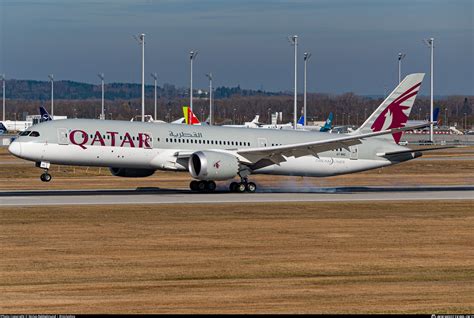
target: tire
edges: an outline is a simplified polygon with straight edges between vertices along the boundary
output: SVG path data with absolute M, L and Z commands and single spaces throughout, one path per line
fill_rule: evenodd
M 216 183 L 213 181 L 208 181 L 207 183 L 207 187 L 206 187 L 208 191 L 212 192 L 215 191 L 216 187 Z
M 44 173 L 40 176 L 41 181 L 46 182 L 50 182 L 52 178 L 50 174 Z
M 197 186 L 198 190 L 198 191 L 202 192 L 206 190 L 207 188 L 207 182 L 205 181 L 199 181 Z
M 236 191 L 238 184 L 239 183 L 233 182 L 232 182 L 229 187 L 231 193 L 232 192 L 237 192 L 237 189 Z
M 256 188 L 257 188 L 256 184 L 252 182 L 249 182 L 246 186 L 246 190 L 251 193 L 252 193 L 256 192 Z
M 190 189 L 193 191 L 198 191 L 198 181 L 194 180 L 190 182 Z
M 236 186 L 236 191 L 240 193 L 241 193 L 245 192 L 246 188 L 246 184 L 244 183 L 238 183 L 237 188 Z

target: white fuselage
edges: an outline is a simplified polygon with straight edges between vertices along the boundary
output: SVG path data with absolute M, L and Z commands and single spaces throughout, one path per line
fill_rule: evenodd
M 31 161 L 55 164 L 167 170 L 188 170 L 188 162 L 189 154 L 201 150 L 212 150 L 234 154 L 240 150 L 275 146 L 309 141 L 329 139 L 339 137 L 332 134 L 314 132 L 285 130 L 228 128 L 224 127 L 162 124 L 158 125 L 151 123 L 96 120 L 58 120 L 35 125 L 31 130 L 38 131 L 39 137 L 20 136 L 12 144 L 9 149 L 14 155 Z M 360 145 L 323 152 L 317 156 L 309 155 L 298 157 L 287 157 L 285 162 L 254 169 L 253 174 L 267 174 L 322 177 L 350 173 L 372 169 L 398 163 L 377 156 L 378 153 L 405 148 L 378 138 L 365 139 Z M 412 159 L 411 157 L 400 161 Z

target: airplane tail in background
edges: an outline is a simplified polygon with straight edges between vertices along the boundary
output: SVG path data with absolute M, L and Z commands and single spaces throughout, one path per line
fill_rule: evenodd
M 297 123 L 299 125 L 304 125 L 304 116 L 302 115 L 299 119 Z
M 415 100 L 418 93 L 425 74 L 423 73 L 416 73 L 406 76 L 405 78 L 369 117 L 355 133 L 360 133 L 377 132 L 389 129 L 405 127 L 407 122 Z M 393 140 L 398 144 L 402 135 L 402 131 L 392 134 Z
M 331 111 L 323 127 L 321 127 L 320 132 L 326 132 L 332 129 L 333 114 Z
M 41 117 L 41 121 L 48 121 L 52 120 L 52 118 L 43 106 L 40 106 L 39 108 Z
M 259 122 L 259 115 L 256 115 L 252 121 L 251 122 L 251 123 L 258 124 Z
M 200 124 L 200 122 L 196 116 L 194 114 L 190 108 L 191 107 L 185 106 L 183 106 L 183 112 L 185 120 L 185 123 L 189 125 L 193 125 Z
M 439 120 L 439 116 L 440 108 L 438 107 L 434 109 L 433 114 L 433 122 L 437 123 L 434 125 L 440 125 L 441 123 L 440 118 Z M 429 119 L 428 120 L 429 122 Z

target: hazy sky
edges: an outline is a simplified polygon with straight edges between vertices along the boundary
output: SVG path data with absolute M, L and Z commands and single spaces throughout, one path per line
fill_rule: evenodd
M 49 73 L 54 73 L 55 78 L 98 83 L 97 72 L 104 72 L 107 82 L 141 82 L 141 49 L 131 35 L 143 32 L 146 36 L 145 68 L 147 81 L 151 84 L 150 72 L 157 72 L 160 84 L 165 82 L 189 87 L 189 50 L 194 49 L 200 51 L 194 65 L 194 87 L 206 87 L 208 83 L 204 74 L 212 70 L 215 86 L 221 85 L 270 90 L 293 90 L 293 50 L 286 37 L 293 34 L 299 35 L 299 91 L 303 86 L 303 53 L 310 50 L 312 57 L 308 64 L 308 90 L 312 92 L 341 93 L 350 91 L 360 94 L 383 94 L 385 90 L 391 90 L 398 81 L 397 53 L 401 51 L 407 54 L 401 72 L 425 72 L 429 75 L 429 49 L 421 40 L 430 37 L 435 37 L 435 95 L 474 94 L 474 0 L 282 0 L 278 1 L 254 0 L 82 0 L 0 0 L 0 73 L 6 73 L 7 78 L 46 80 Z M 422 94 L 429 94 L 429 76 L 423 84 Z

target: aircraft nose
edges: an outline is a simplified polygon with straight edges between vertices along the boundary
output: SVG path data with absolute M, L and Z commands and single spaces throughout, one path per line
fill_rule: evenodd
M 12 154 L 18 157 L 22 156 L 21 155 L 21 146 L 20 142 L 16 141 L 13 141 L 8 148 L 8 151 Z

